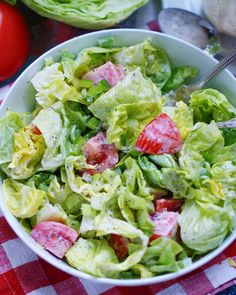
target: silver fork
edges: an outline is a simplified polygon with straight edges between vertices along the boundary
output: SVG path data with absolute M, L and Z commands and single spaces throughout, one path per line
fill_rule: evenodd
M 177 100 L 182 100 L 188 103 L 190 99 L 190 95 L 193 91 L 198 90 L 204 87 L 206 84 L 208 82 L 222 70 L 235 60 L 236 60 L 236 47 L 228 51 L 224 58 L 212 68 L 203 76 L 201 80 L 193 84 L 187 85 L 181 85 L 175 92 L 175 93 Z
M 236 60 L 236 47 L 228 51 L 228 52 L 222 60 L 218 63 L 203 76 L 201 80 L 196 83 L 188 85 L 181 85 L 175 92 L 177 100 L 178 99 L 180 99 L 188 103 L 189 102 L 191 93 L 196 90 L 201 89 L 205 86 L 208 81 L 209 81 L 215 76 L 222 70 L 235 60 Z M 217 125 L 220 128 L 236 128 L 236 118 L 230 119 L 232 120 L 222 122 L 218 122 Z

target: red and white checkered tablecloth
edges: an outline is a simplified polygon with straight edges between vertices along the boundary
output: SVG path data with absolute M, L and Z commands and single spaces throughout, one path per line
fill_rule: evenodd
M 40 258 L 25 245 L 16 235 L 0 212 L 0 295 L 22 295 L 26 294 L 31 295 L 95 295 L 101 294 L 106 295 L 152 295 L 156 294 L 161 295 L 201 295 L 206 294 L 213 295 L 235 284 L 236 284 L 236 269 L 229 264 L 227 260 L 228 256 L 236 259 L 236 241 L 216 258 L 203 267 L 193 272 L 178 279 L 164 283 L 138 287 L 118 287 L 107 285 L 94 284 L 89 281 L 76 278 L 65 273 L 55 268 Z
M 164 283 L 140 287 L 117 287 L 109 285 L 98 285 L 86 280 L 73 277 L 55 268 L 40 258 L 25 245 L 15 234 L 8 224 L 0 210 L 0 295 L 21 295 L 25 294 L 32 295 L 96 295 L 100 294 L 107 295 L 151 295 L 155 294 L 162 295 L 202 295 L 207 294 L 211 295 L 220 294 L 236 294 L 236 269 L 228 263 L 227 258 L 233 258 L 236 262 L 236 241 L 221 254 L 206 265 L 191 273 L 180 278 Z M 31 22 L 32 40 L 31 52 L 25 66 L 45 51 L 57 44 L 62 42 L 74 36 L 85 33 L 85 31 L 73 28 L 64 24 L 45 19 L 37 16 L 32 12 L 24 9 L 24 13 L 28 14 Z M 157 8 L 156 0 L 152 0 L 148 5 L 137 12 L 127 20 L 119 25 L 119 27 L 136 27 L 158 31 L 158 25 L 155 19 Z M 0 100 L 5 98 L 16 76 L 0 85 Z

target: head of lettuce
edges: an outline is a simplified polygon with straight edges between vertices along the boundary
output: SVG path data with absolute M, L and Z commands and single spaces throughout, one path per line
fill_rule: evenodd
M 88 29 L 101 29 L 111 27 L 125 19 L 130 15 L 137 9 L 145 4 L 150 0 L 89 0 L 91 1 L 84 0 L 22 0 L 27 6 L 39 14 L 45 17 L 57 20 L 68 24 L 77 27 Z

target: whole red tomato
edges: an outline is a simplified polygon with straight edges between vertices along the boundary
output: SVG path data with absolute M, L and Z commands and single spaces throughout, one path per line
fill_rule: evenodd
M 17 8 L 10 5 L 4 2 L 0 2 L 0 82 L 6 79 L 15 74 L 24 62 L 28 54 L 29 50 L 29 29 L 25 20 L 22 14 Z

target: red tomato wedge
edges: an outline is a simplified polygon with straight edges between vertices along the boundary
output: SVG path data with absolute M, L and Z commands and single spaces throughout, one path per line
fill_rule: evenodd
M 173 154 L 177 152 L 181 149 L 183 142 L 179 131 L 175 123 L 171 120 L 167 114 L 162 113 L 149 123 L 143 130 L 139 136 L 135 148 L 139 151 L 148 154 Z
M 33 239 L 47 250 L 49 251 L 59 258 L 63 258 L 66 252 L 72 245 L 75 242 L 78 237 L 78 233 L 73 229 L 61 223 L 57 222 L 49 221 L 45 221 L 47 222 L 42 222 L 36 225 L 33 229 L 31 233 L 31 235 Z
M 163 199 L 157 199 L 155 203 L 155 207 L 156 211 L 172 211 L 176 212 L 180 211 L 181 208 L 184 202 L 183 200 L 179 199 L 167 199 L 161 198 Z
M 156 234 L 152 234 L 152 235 L 149 240 L 150 242 L 159 238 L 163 236 Z
M 153 234 L 150 238 L 150 240 L 153 240 L 157 238 L 162 236 L 166 237 L 170 237 L 174 235 L 177 229 L 179 213 L 177 212 L 161 211 L 163 212 L 155 212 L 154 214 L 150 215 L 150 218 L 152 222 L 154 225 L 154 229 Z
M 111 86 L 115 86 L 119 81 L 123 80 L 125 76 L 124 73 L 124 69 L 122 65 L 115 65 L 111 62 L 110 61 L 105 64 L 99 67 L 92 70 L 84 75 L 83 78 L 84 79 L 90 80 L 94 82 L 94 84 L 98 84 L 101 80 L 106 80 Z
M 40 130 L 35 126 L 32 127 L 32 132 L 37 135 L 41 135 L 42 134 Z
M 0 1 L 0 50 L 1 54 L 0 63 L 0 82 L 10 77 L 17 72 L 24 62 L 28 54 L 30 45 L 30 32 L 28 26 L 24 17 L 22 13 L 17 8 L 2 1 Z
M 97 165 L 94 170 L 93 168 L 89 170 L 83 171 L 92 175 L 96 173 L 102 173 L 105 169 L 109 168 L 113 168 L 119 160 L 118 152 L 114 144 L 110 144 L 106 143 L 106 135 L 104 132 L 100 132 L 95 136 L 89 139 L 85 145 L 83 146 L 83 150 L 86 157 L 87 163 L 91 165 Z
M 119 260 L 121 260 L 125 258 L 128 254 L 128 245 L 129 241 L 128 239 L 116 234 L 111 234 L 111 237 L 109 241 L 109 245 L 114 249 Z

